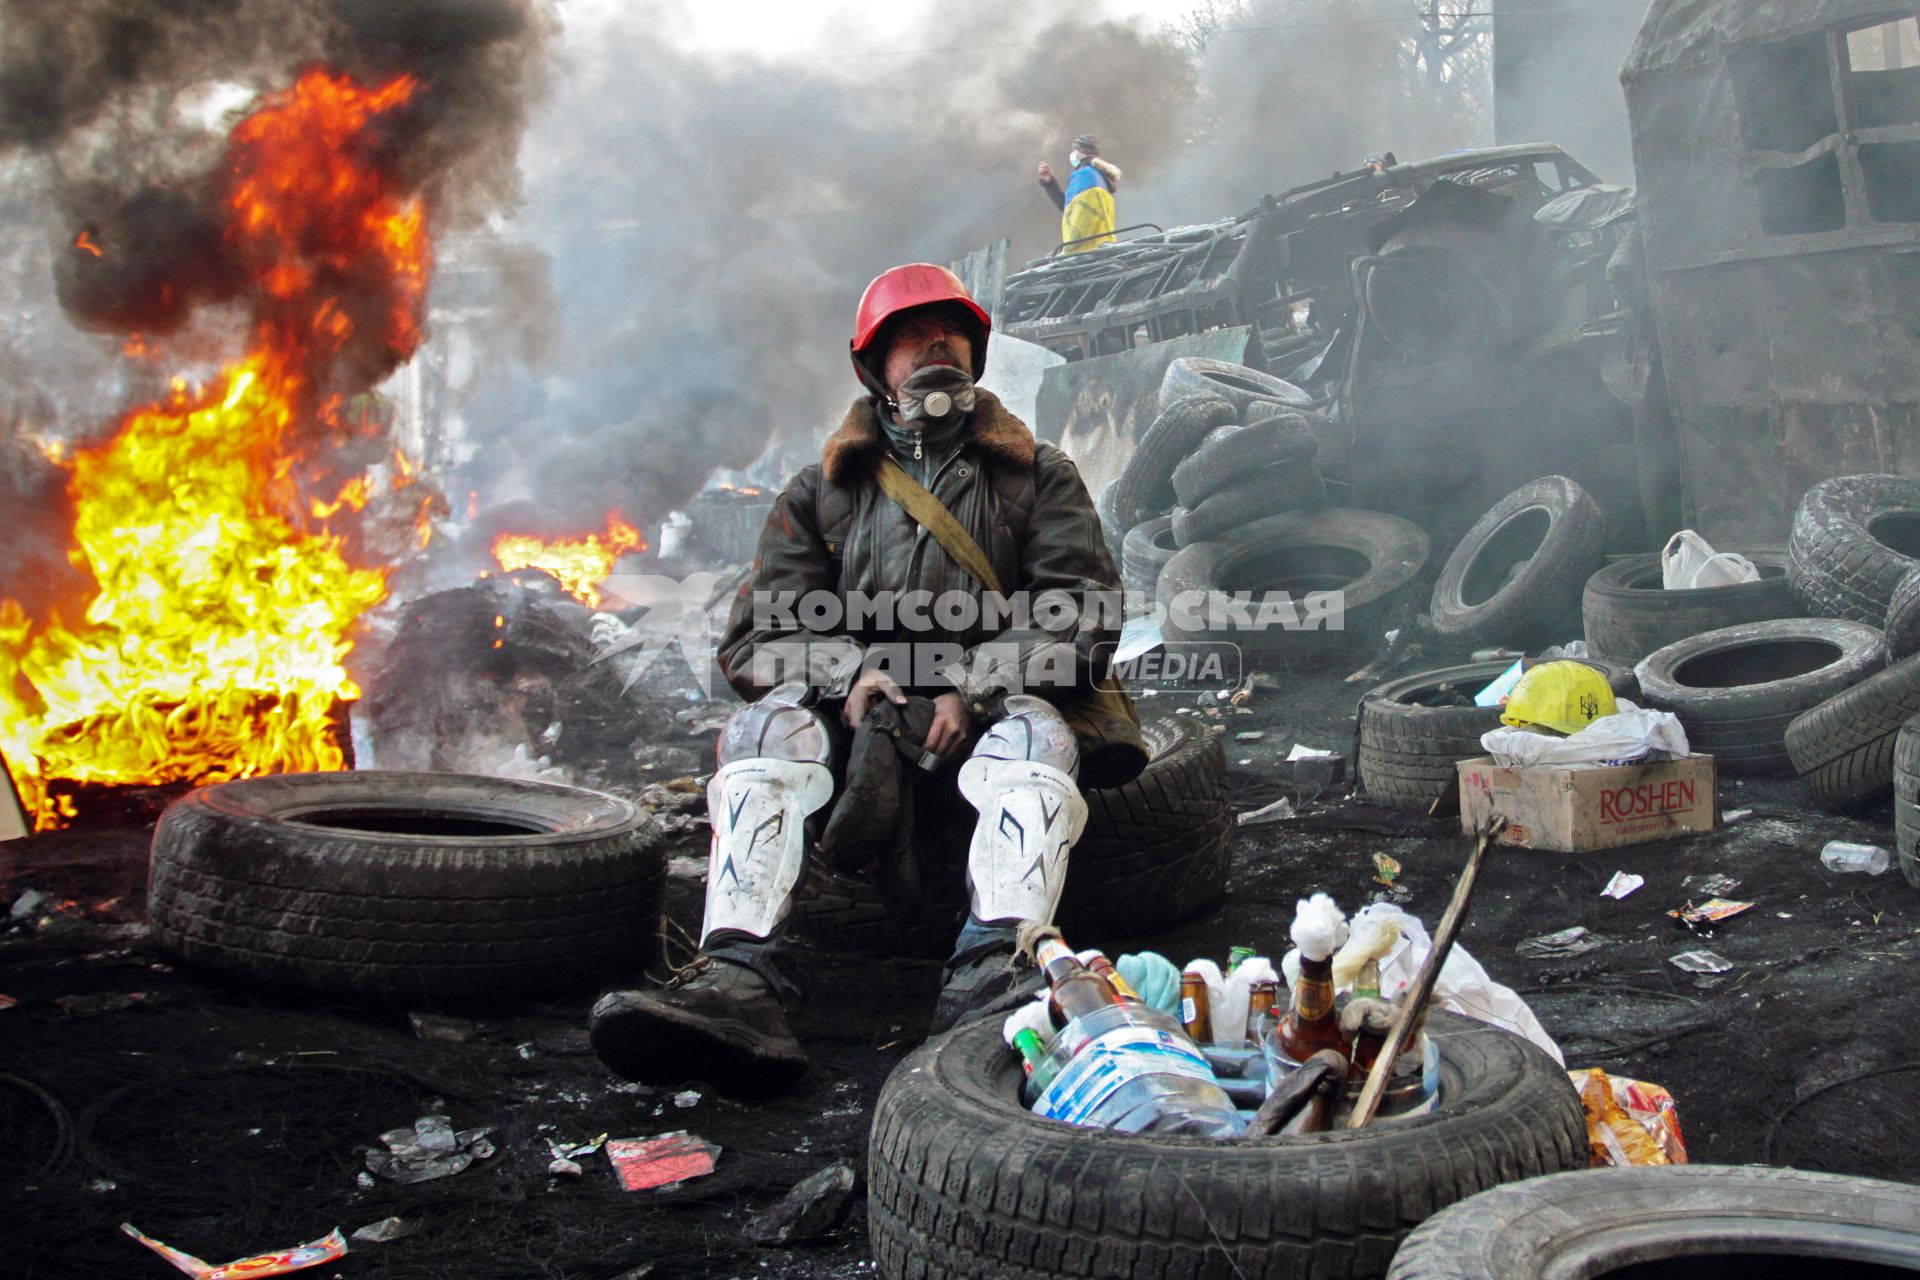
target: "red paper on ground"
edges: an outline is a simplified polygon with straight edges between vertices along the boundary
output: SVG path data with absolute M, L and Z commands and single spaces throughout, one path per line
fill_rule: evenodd
M 721 1149 L 681 1130 L 649 1139 L 609 1139 L 604 1148 L 624 1189 L 630 1191 L 661 1187 L 711 1173 Z

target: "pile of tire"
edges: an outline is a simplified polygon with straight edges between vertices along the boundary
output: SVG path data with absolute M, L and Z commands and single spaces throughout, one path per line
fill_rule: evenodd
M 880 1092 L 868 1141 L 869 1229 L 877 1271 L 883 1277 L 1135 1277 L 1315 1276 L 1329 1280 L 1382 1276 L 1402 1239 L 1427 1216 L 1466 1196 L 1508 1180 L 1585 1167 L 1589 1160 L 1584 1114 L 1563 1069 L 1529 1041 L 1489 1024 L 1436 1010 L 1427 1026 L 1441 1057 L 1441 1105 L 1428 1115 L 1327 1133 L 1230 1141 L 1077 1128 L 1035 1116 L 1020 1105 L 1020 1059 L 1005 1048 L 998 1019 L 983 1020 L 931 1040 L 899 1063 Z
M 1160 392 L 1161 413 L 1143 436 L 1122 474 L 1101 496 L 1099 507 L 1107 541 L 1118 546 L 1123 582 L 1129 591 L 1169 606 L 1177 599 L 1206 601 L 1217 593 L 1285 591 L 1296 603 L 1315 593 L 1340 592 L 1338 615 L 1300 614 L 1252 629 L 1221 620 L 1216 610 L 1182 611 L 1162 627 L 1169 639 L 1226 641 L 1286 662 L 1310 662 L 1352 649 L 1355 638 L 1377 639 L 1386 617 L 1425 566 L 1430 546 L 1417 525 L 1384 513 L 1332 507 L 1315 459 L 1328 424 L 1311 410 L 1311 396 L 1292 385 L 1248 367 L 1198 358 L 1180 358 L 1170 364 Z
M 1437 578 L 1428 608 L 1434 631 L 1449 641 L 1528 648 L 1569 640 L 1580 624 L 1581 585 L 1602 563 L 1607 530 L 1607 515 L 1582 486 L 1565 476 L 1547 476 L 1527 483 L 1495 504 L 1460 540 Z

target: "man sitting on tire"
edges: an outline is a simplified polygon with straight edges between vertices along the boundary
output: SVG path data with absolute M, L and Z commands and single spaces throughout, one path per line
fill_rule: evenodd
M 856 376 L 871 394 L 857 400 L 822 452 L 780 495 L 762 532 L 753 574 L 736 600 L 718 658 L 731 685 L 749 702 L 722 730 L 708 804 L 713 833 L 699 958 L 676 984 L 657 991 L 613 991 L 594 1005 L 593 1048 L 616 1074 L 658 1085 L 698 1075 L 722 1091 L 751 1096 L 785 1089 L 808 1065 L 781 1009 L 793 993 L 772 960 L 808 859 L 837 829 L 872 824 L 870 796 L 956 788 L 979 811 L 966 857 L 971 909 L 947 964 L 932 1031 L 1013 1006 L 1039 984 L 1032 968 L 1015 966 L 1014 930 L 1022 919 L 1050 920 L 1062 894 L 1068 852 L 1088 816 L 1077 782 L 1119 786 L 1147 761 L 1130 703 L 1105 671 L 1117 620 L 1118 579 L 1075 465 L 974 384 L 984 368 L 990 321 L 949 270 L 917 263 L 882 273 L 863 294 L 850 347 Z M 1040 599 L 1027 617 L 993 605 Z M 850 734 L 857 775 L 847 778 Z

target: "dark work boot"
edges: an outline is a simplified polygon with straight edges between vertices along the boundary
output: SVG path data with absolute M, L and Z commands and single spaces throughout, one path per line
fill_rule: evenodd
M 1013 927 L 982 926 L 970 920 L 943 972 L 943 985 L 929 1029 L 932 1036 L 990 1015 L 1009 1013 L 1034 997 L 1045 983 L 1044 976 L 1016 949 Z
M 698 1077 L 730 1097 L 766 1097 L 785 1091 L 807 1070 L 808 1057 L 788 1027 L 780 1003 L 768 981 L 751 968 L 714 957 L 705 957 L 705 968 L 681 984 L 657 990 L 610 991 L 596 1002 L 590 1017 L 591 1043 L 596 1054 L 615 1074 L 650 1085 L 667 1085 Z

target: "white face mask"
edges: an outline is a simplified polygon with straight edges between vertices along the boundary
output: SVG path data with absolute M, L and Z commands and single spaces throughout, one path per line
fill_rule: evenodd
M 1076 150 L 1069 151 L 1069 160 L 1070 164 L 1077 167 L 1081 163 L 1084 158 L 1081 153 Z

